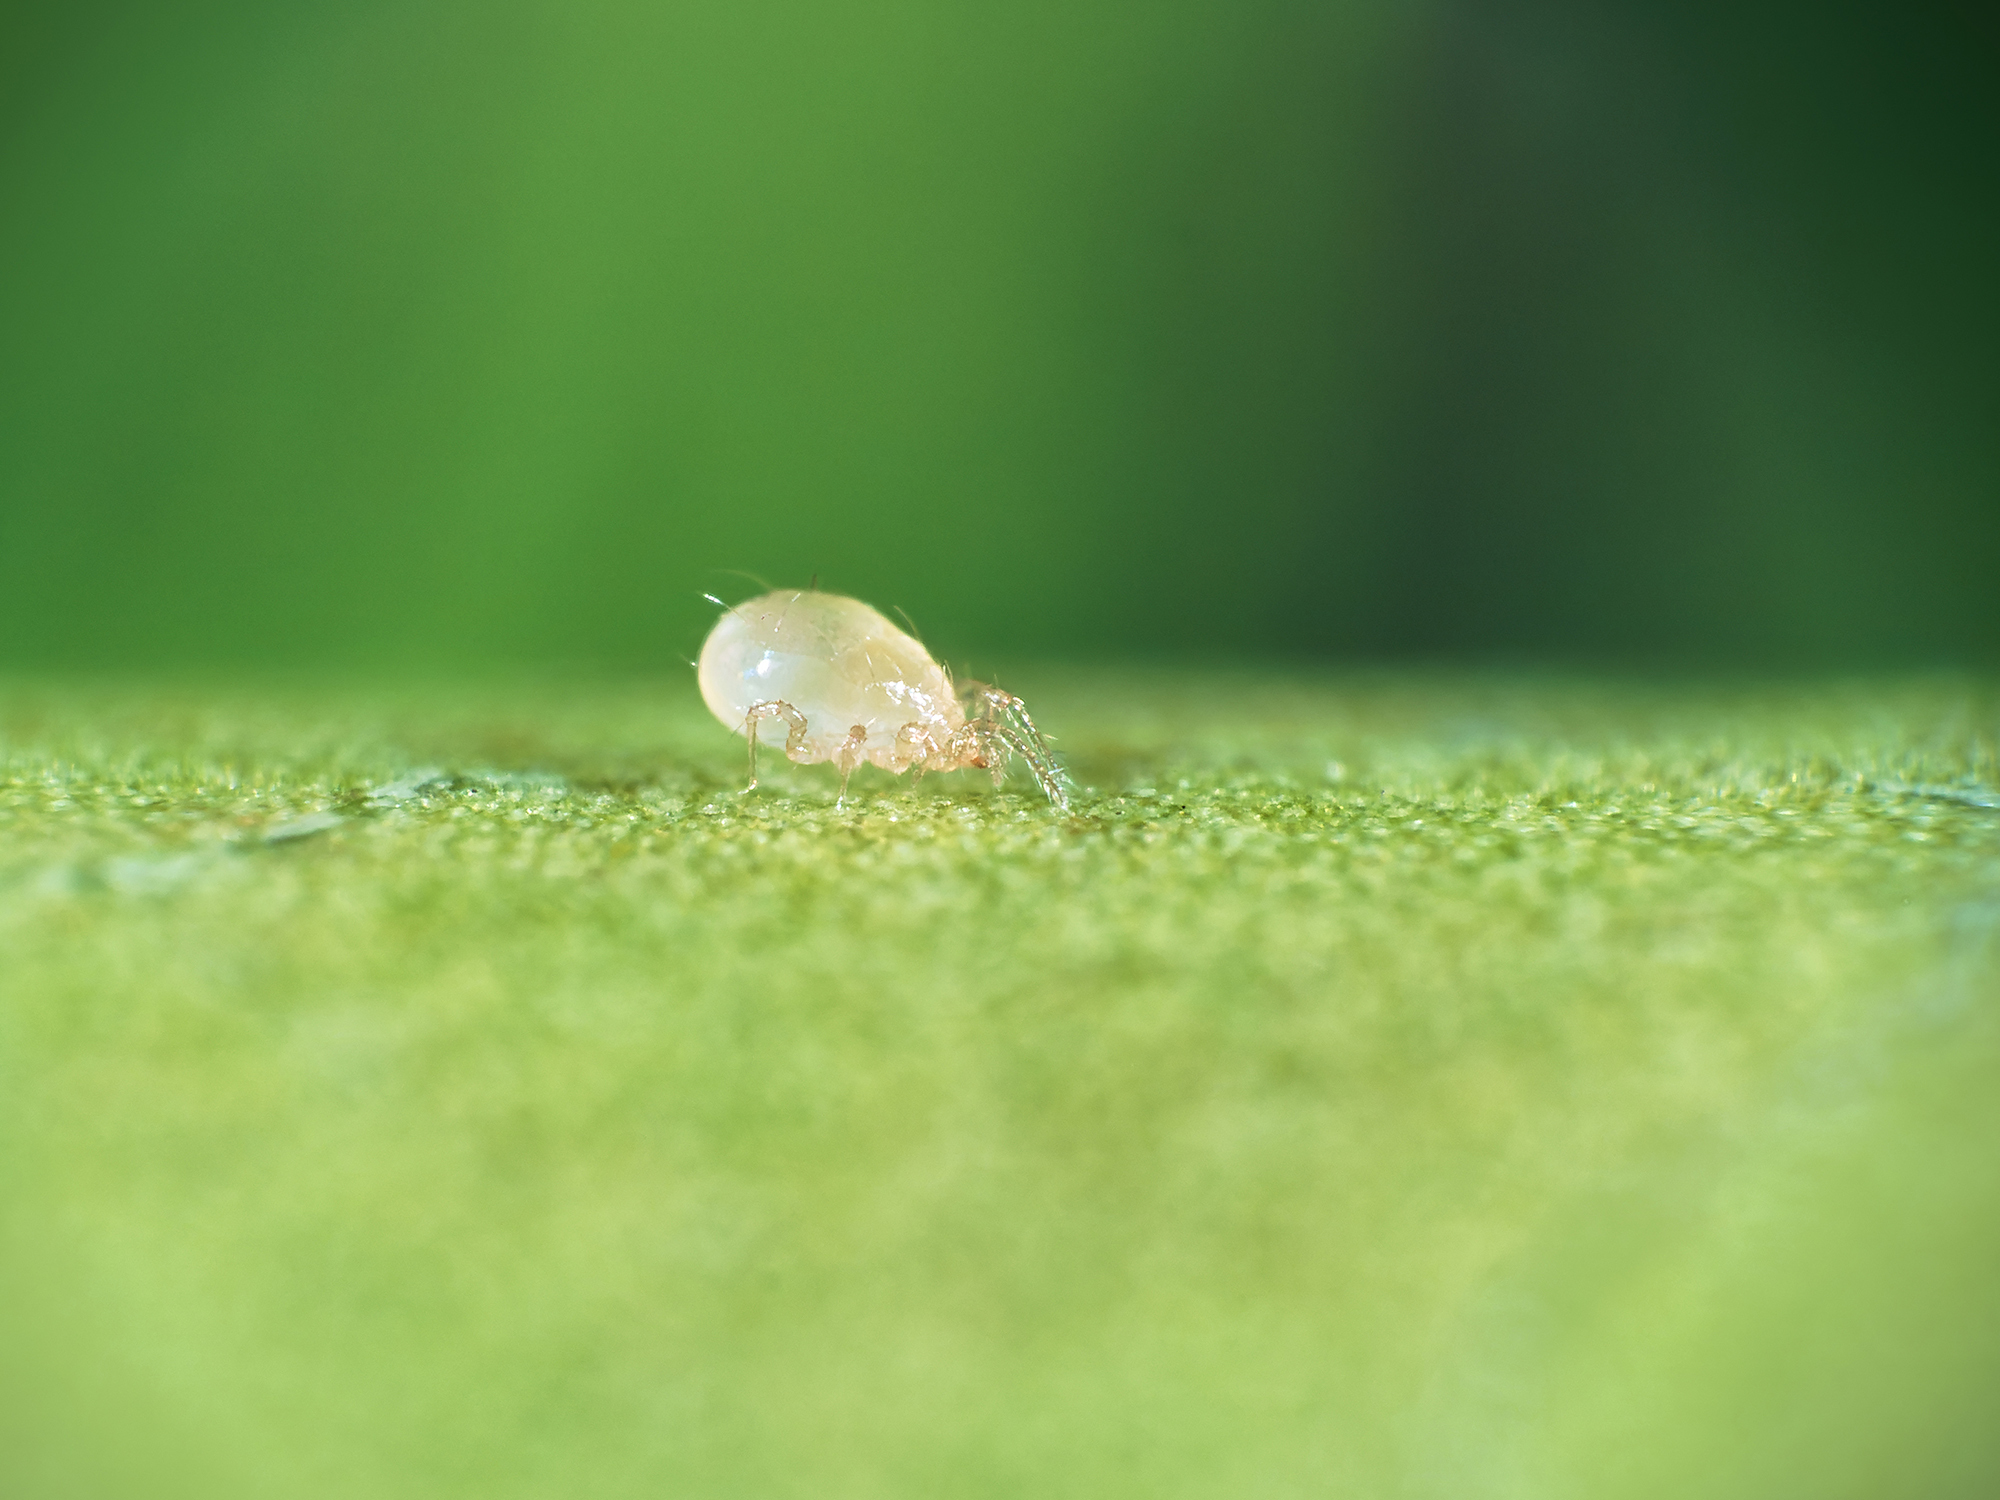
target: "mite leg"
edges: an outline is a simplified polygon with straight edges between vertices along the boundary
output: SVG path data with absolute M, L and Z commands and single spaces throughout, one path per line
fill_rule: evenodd
M 1006 745 L 993 737 L 991 724 L 985 720 L 971 720 L 964 727 L 954 730 L 943 751 L 953 771 L 977 767 L 992 773 L 996 787 L 1006 780 Z
M 927 768 L 927 761 L 940 752 L 928 727 L 919 721 L 912 721 L 899 728 L 893 743 L 892 770 L 899 775 L 905 769 L 913 770 L 912 788 L 919 783 Z
M 1004 784 L 1009 746 L 996 732 L 996 727 L 989 721 L 980 721 L 976 727 L 979 741 L 981 759 L 988 768 L 995 788 L 1001 788 Z
M 768 718 L 780 718 L 786 722 L 788 730 L 785 752 L 787 759 L 796 760 L 803 747 L 807 729 L 807 719 L 795 708 L 779 699 L 753 704 L 747 712 L 745 730 L 748 743 L 749 776 L 748 790 L 757 787 L 758 727 L 761 720 Z
M 1021 757 L 1052 804 L 1065 811 L 1070 808 L 1062 768 L 1056 763 L 1045 742 L 1027 737 L 1011 725 L 1003 722 L 993 726 L 990 732 L 999 743 Z
M 998 784 L 1007 749 L 1021 757 L 1052 804 L 1066 811 L 1069 806 L 1063 771 L 1021 700 L 989 684 L 970 682 L 960 685 L 959 692 L 967 706 L 968 722 L 979 730 L 981 739 L 1003 748 L 990 758 Z
M 854 725 L 835 756 L 841 776 L 837 807 L 843 804 L 850 775 L 863 758 L 863 750 L 867 737 L 866 726 Z

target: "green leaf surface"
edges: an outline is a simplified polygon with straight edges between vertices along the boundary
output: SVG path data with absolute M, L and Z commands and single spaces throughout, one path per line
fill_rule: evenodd
M 2000 1278 L 2000 769 L 2000 694 L 1962 679 L 1768 687 L 1519 678 L 1049 671 L 1015 678 L 1080 786 L 1071 814 L 965 774 L 902 782 L 865 768 L 839 808 L 831 767 L 778 768 L 746 795 L 740 742 L 704 715 L 688 682 L 268 691 L 14 683 L 0 702 L 0 1450 L 7 1495 L 568 1496 L 1951 1496 L 2000 1486 Z

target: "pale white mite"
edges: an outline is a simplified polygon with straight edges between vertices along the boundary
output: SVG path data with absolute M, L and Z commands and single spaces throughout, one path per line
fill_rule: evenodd
M 916 639 L 858 600 L 815 591 L 780 590 L 727 608 L 703 645 L 697 668 L 702 697 L 720 722 L 748 739 L 751 788 L 757 785 L 758 726 L 767 719 L 784 723 L 786 758 L 802 764 L 832 761 L 840 768 L 842 799 L 852 771 L 864 761 L 893 773 L 984 768 L 1001 785 L 1009 753 L 1020 756 L 1052 803 L 1068 808 L 1063 775 L 1020 699 L 984 683 L 957 684 Z

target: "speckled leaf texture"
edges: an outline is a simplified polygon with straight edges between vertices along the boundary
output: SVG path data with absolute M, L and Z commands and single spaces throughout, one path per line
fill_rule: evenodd
M 746 795 L 741 749 L 680 680 L 438 692 L 11 684 L 0 699 L 0 1491 L 12 1496 L 1287 1497 L 1967 1497 L 2000 1489 L 2000 693 L 1968 679 L 1774 685 L 1439 677 L 1025 672 L 1015 679 L 1078 784 L 1072 812 L 970 773 L 901 782 L 865 767 L 839 810 L 832 767 L 777 767 Z

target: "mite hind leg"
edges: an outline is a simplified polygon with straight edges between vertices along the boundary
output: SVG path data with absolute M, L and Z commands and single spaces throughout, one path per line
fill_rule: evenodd
M 796 761 L 803 748 L 808 726 L 805 716 L 797 709 L 781 700 L 770 700 L 753 704 L 747 712 L 745 730 L 748 743 L 749 789 L 755 789 L 758 784 L 759 723 L 769 718 L 781 719 L 787 724 L 786 759 Z
M 866 727 L 859 724 L 852 726 L 835 757 L 840 770 L 840 786 L 836 807 L 843 805 L 849 780 L 853 771 L 862 762 L 867 733 Z

